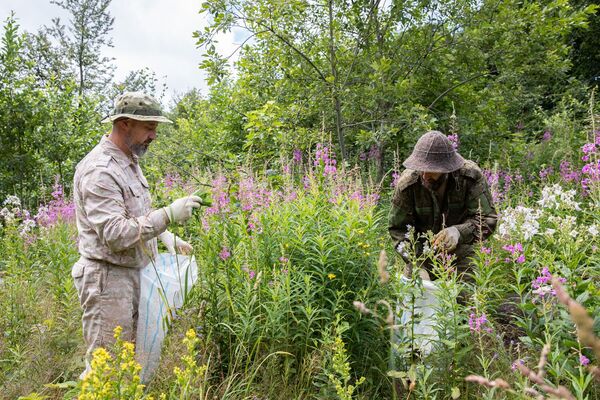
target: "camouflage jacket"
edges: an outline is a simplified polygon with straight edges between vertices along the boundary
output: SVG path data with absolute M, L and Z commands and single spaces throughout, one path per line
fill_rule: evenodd
M 408 230 L 408 226 L 414 227 L 416 233 L 424 233 L 431 230 L 434 234 L 446 227 L 455 226 L 460 232 L 459 245 L 455 251 L 458 257 L 470 252 L 465 247 L 469 249 L 474 242 L 485 239 L 493 233 L 497 222 L 497 217 L 486 180 L 481 170 L 474 162 L 467 160 L 459 170 L 449 174 L 445 193 L 441 205 L 434 193 L 429 189 L 422 185 L 420 173 L 414 170 L 406 169 L 401 175 L 394 192 L 389 218 L 388 230 L 396 245 L 405 240 Z

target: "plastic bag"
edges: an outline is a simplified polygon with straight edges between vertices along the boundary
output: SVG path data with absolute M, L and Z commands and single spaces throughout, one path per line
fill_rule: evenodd
M 186 293 L 190 290 L 197 278 L 197 267 L 194 257 L 161 253 L 154 262 L 149 263 L 141 272 L 140 299 L 138 311 L 138 320 L 136 344 L 136 358 L 142 367 L 141 376 L 142 382 L 148 382 L 152 376 L 159 363 L 162 343 L 166 334 L 167 321 L 174 316 L 175 310 L 182 306 Z
M 438 334 L 435 328 L 436 324 L 436 311 L 439 305 L 439 301 L 436 292 L 439 288 L 433 281 L 422 279 L 423 291 L 417 290 L 414 299 L 414 316 L 411 295 L 407 295 L 403 302 L 403 309 L 400 309 L 402 305 L 398 304 L 396 314 L 401 316 L 396 322 L 404 333 L 404 337 L 413 341 L 415 349 L 419 350 L 421 356 L 425 356 L 431 353 L 434 343 L 439 339 Z M 392 340 L 397 343 L 401 340 L 399 331 L 392 336 Z M 392 344 L 392 361 L 391 365 L 395 364 L 393 361 L 395 357 L 396 353 Z M 402 281 L 406 284 L 410 283 L 407 278 L 401 277 Z
M 414 327 L 412 330 L 408 329 L 409 335 L 414 334 L 413 338 L 416 348 L 418 348 L 423 356 L 430 354 L 434 344 L 438 339 L 438 334 L 435 328 L 436 324 L 435 317 L 437 308 L 440 304 L 435 292 L 439 289 L 433 281 L 422 280 L 423 289 L 422 293 L 417 293 L 414 299 L 414 311 L 415 315 L 413 317 L 413 310 L 408 301 L 404 303 L 408 306 L 403 312 L 400 319 L 400 323 L 405 326 L 410 326 L 415 318 Z

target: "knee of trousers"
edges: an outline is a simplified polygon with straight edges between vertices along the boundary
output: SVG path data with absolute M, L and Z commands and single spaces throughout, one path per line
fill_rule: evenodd
M 83 331 L 89 352 L 98 347 L 107 347 L 115 342 L 114 331 L 117 326 L 122 327 L 121 340 L 135 342 L 139 299 L 139 283 L 140 271 L 136 269 L 120 267 L 103 263 L 93 262 L 84 266 L 84 271 L 80 281 L 76 282 L 83 311 Z

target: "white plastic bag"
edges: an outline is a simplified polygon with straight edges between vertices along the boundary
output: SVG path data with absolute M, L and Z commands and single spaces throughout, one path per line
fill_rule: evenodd
M 413 314 L 412 300 L 408 295 L 404 302 L 404 307 L 400 319 L 400 326 L 403 327 L 408 336 L 414 341 L 415 348 L 419 350 L 422 356 L 430 354 L 433 348 L 433 344 L 438 340 L 438 334 L 435 328 L 436 324 L 436 311 L 439 305 L 439 301 L 436 292 L 439 289 L 435 282 L 428 280 L 422 280 L 423 290 L 422 292 L 417 291 L 414 300 L 414 317 Z M 402 277 L 403 282 L 408 282 L 408 279 Z M 414 323 L 414 327 L 410 326 Z
M 142 367 L 141 376 L 142 382 L 148 382 L 152 376 L 159 362 L 162 343 L 166 334 L 167 318 L 172 318 L 176 309 L 182 306 L 186 290 L 189 291 L 197 279 L 197 267 L 194 257 L 161 253 L 154 262 L 149 264 L 141 271 L 140 296 L 136 344 L 136 358 Z

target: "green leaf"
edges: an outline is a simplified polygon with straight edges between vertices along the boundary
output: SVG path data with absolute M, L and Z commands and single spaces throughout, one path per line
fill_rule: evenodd
M 407 377 L 407 373 L 405 371 L 401 371 L 391 370 L 387 372 L 387 376 L 398 379 L 404 379 Z

